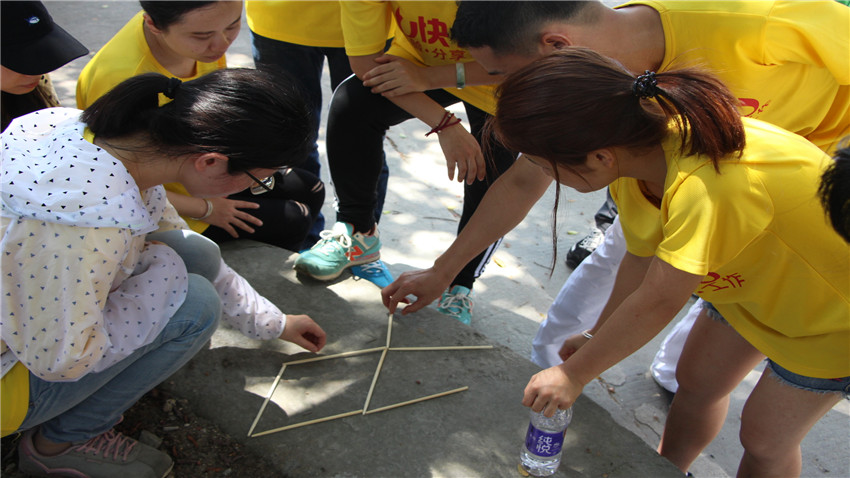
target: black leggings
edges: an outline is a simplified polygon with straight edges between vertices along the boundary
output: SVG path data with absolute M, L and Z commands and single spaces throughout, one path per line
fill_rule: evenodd
M 355 231 L 368 233 L 376 223 L 372 214 L 377 200 L 376 190 L 382 165 L 384 135 L 390 127 L 412 118 L 408 113 L 380 95 L 374 94 L 353 75 L 339 85 L 333 96 L 328 117 L 327 136 L 327 153 L 330 172 L 339 202 L 338 221 L 351 223 Z M 483 180 L 464 185 L 463 211 L 458 228 L 458 233 L 466 225 L 492 182 L 515 162 L 516 154 L 494 144 L 487 159 L 487 177 Z M 479 276 L 501 239 L 465 266 L 451 284 L 471 288 L 475 279 Z M 464 103 L 472 132 L 480 144 L 483 125 L 489 115 L 468 103 Z M 460 102 L 458 98 L 443 90 L 433 90 L 425 93 L 432 99 L 444 107 Z
M 284 248 L 295 252 L 299 251 L 303 241 L 320 211 L 324 202 L 325 194 L 324 184 L 313 174 L 304 169 L 289 168 L 275 174 L 275 185 L 272 191 L 257 195 L 252 195 L 248 189 L 229 196 L 229 198 L 253 202 L 261 206 L 257 209 L 250 209 L 246 211 L 263 221 L 263 226 L 254 226 L 255 232 L 251 234 L 236 227 L 240 239 L 249 239 Z M 220 243 L 236 239 L 223 229 L 211 224 L 202 234 L 217 243 Z

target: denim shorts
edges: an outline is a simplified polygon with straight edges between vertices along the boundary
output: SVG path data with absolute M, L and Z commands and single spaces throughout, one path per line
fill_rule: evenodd
M 702 301 L 701 304 L 702 309 L 705 310 L 707 316 L 713 320 L 728 326 L 732 326 L 729 323 L 715 307 L 711 303 L 706 301 Z
M 782 367 L 770 359 L 767 359 L 767 367 L 772 372 L 772 376 L 782 383 L 804 390 L 822 394 L 825 393 L 841 393 L 845 399 L 850 399 L 850 377 L 835 378 L 831 379 L 810 377 L 796 374 Z
M 772 372 L 772 376 L 783 383 L 797 388 L 817 393 L 842 393 L 845 399 L 850 399 L 850 377 L 834 378 L 830 379 L 810 377 L 797 374 L 787 370 L 768 358 L 766 367 Z M 726 325 L 730 325 L 715 307 L 707 301 L 703 301 L 702 306 L 709 318 Z

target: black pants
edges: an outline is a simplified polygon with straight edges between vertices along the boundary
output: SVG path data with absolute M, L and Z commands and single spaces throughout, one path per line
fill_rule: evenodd
M 376 223 L 372 214 L 377 198 L 377 188 L 383 160 L 383 144 L 385 133 L 391 127 L 413 117 L 408 113 L 380 95 L 374 94 L 353 75 L 339 85 L 332 100 L 329 113 L 327 132 L 327 149 L 330 172 L 339 202 L 338 221 L 351 223 L 355 231 L 369 232 Z M 463 211 L 457 231 L 462 230 L 480 203 L 490 184 L 514 163 L 517 155 L 495 144 L 487 158 L 487 177 L 483 180 L 464 185 Z M 474 279 L 478 277 L 501 239 L 465 266 L 452 284 L 472 288 Z M 473 134 L 481 144 L 481 131 L 489 114 L 469 104 L 464 104 Z M 461 101 L 444 90 L 431 90 L 425 94 L 444 107 Z
M 331 90 L 335 90 L 341 82 L 352 74 L 348 58 L 343 47 L 317 47 L 295 44 L 271 39 L 257 34 L 252 31 L 251 36 L 254 61 L 258 68 L 278 68 L 290 75 L 302 90 L 313 112 L 314 132 L 318 138 L 323 99 L 321 82 L 325 60 L 327 60 Z M 298 166 L 321 178 L 318 145 L 314 143 L 306 161 Z M 382 211 L 389 171 L 384 161 L 378 189 L 379 194 L 374 214 L 378 219 Z M 321 211 L 301 248 L 309 248 L 320 239 L 319 233 L 326 227 Z
M 236 228 L 239 238 L 253 240 L 281 247 L 295 252 L 299 251 L 304 240 L 322 208 L 325 196 L 324 184 L 312 173 L 300 168 L 289 168 L 280 173 L 275 173 L 275 185 L 272 191 L 253 196 L 248 189 L 229 196 L 227 198 L 253 202 L 261 206 L 257 209 L 244 210 L 263 221 L 263 226 L 253 226 L 256 232 L 252 233 Z M 235 239 L 224 229 L 211 225 L 202 234 L 217 243 L 220 243 Z

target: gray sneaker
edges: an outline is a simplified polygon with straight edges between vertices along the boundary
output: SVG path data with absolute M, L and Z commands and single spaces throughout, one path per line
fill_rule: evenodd
M 60 454 L 52 456 L 42 456 L 36 451 L 32 441 L 34 429 L 26 432 L 22 437 L 18 447 L 19 455 L 19 471 L 34 476 L 47 476 L 56 475 L 86 478 L 163 478 L 172 470 L 173 460 L 165 453 L 111 430 L 99 435 L 80 445 L 74 446 Z

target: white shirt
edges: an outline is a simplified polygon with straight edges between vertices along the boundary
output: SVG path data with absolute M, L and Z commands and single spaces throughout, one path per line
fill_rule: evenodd
M 188 282 L 186 268 L 179 256 L 167 246 L 146 243 L 145 235 L 156 230 L 186 228 L 159 185 L 140 192 L 123 163 L 83 138 L 84 124 L 79 122 L 79 110 L 53 107 L 16 119 L 3 134 L 0 167 L 0 233 L 2 237 L 0 296 L 0 355 L 3 375 L 19 360 L 36 376 L 49 381 L 75 381 L 87 373 L 104 370 L 155 339 L 186 298 Z M 285 325 L 285 316 L 224 263 L 214 285 L 222 299 L 225 318 L 249 337 L 264 339 L 278 338 Z

